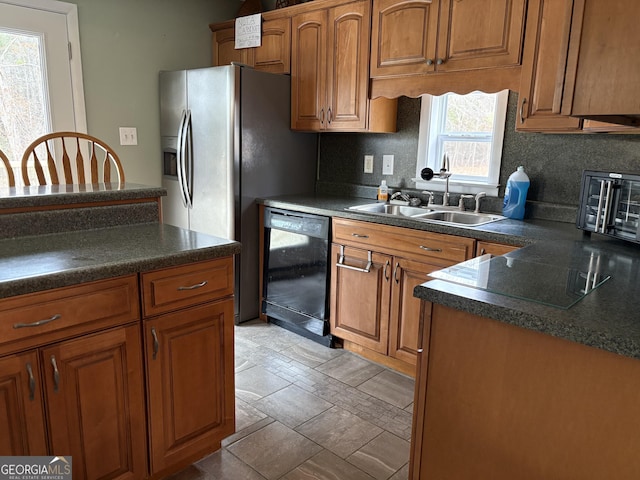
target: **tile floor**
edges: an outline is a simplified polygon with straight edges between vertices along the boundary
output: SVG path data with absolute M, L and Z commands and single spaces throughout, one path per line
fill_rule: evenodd
M 235 354 L 236 366 L 236 433 L 224 441 L 222 449 L 173 476 L 170 480 L 301 480 L 305 479 L 330 480 L 407 480 L 414 380 L 341 349 L 329 349 L 272 324 L 255 321 L 236 326 Z

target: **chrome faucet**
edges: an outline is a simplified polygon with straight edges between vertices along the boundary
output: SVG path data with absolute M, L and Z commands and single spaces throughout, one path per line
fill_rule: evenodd
M 421 178 L 424 180 L 431 180 L 435 176 L 442 179 L 445 179 L 445 190 L 443 196 L 442 206 L 449 206 L 449 179 L 452 174 L 449 170 L 449 156 L 445 153 L 443 157 L 442 165 L 440 170 L 437 174 L 430 168 L 426 168 L 422 169 L 421 174 Z M 427 191 L 422 193 L 428 193 Z

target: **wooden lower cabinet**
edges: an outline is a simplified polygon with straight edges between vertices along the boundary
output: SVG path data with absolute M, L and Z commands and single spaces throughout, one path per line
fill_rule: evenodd
M 137 479 L 146 477 L 146 442 L 144 400 L 140 329 L 137 324 L 126 326 L 64 342 L 40 349 L 48 415 L 48 425 L 52 455 L 71 455 L 73 459 L 73 479 Z
M 17 456 L 29 456 L 33 455 L 42 456 L 47 454 L 47 442 L 44 418 L 44 406 L 42 396 L 42 387 L 40 381 L 40 366 L 37 351 L 32 351 L 0 358 L 0 433 L 0 455 Z
M 368 267 L 368 251 L 350 247 L 344 247 L 344 256 L 341 260 L 340 245 L 332 244 L 331 330 L 332 334 L 382 354 L 386 354 L 388 346 L 390 297 L 391 287 L 391 256 L 372 252 L 372 264 Z
M 476 240 L 447 235 L 357 221 L 334 218 L 333 228 L 330 324 L 331 334 L 346 341 L 345 347 L 410 375 L 414 375 L 417 361 L 420 300 L 413 296 L 413 289 L 418 285 L 428 281 L 428 273 L 471 258 Z M 369 254 L 372 262 L 368 268 Z
M 233 298 L 221 301 L 207 304 L 167 314 L 145 321 L 145 351 L 147 374 L 150 448 L 152 477 L 159 477 L 183 467 L 209 453 L 219 449 L 221 440 L 235 431 L 233 351 L 233 324 L 234 309 Z
M 640 457 L 636 454 L 640 449 L 640 417 L 637 412 L 640 395 L 640 361 L 438 305 L 434 305 L 430 318 L 425 319 L 422 341 L 423 350 L 418 369 L 414 410 L 414 424 L 409 478 L 413 480 L 434 478 L 512 480 L 567 479 L 598 480 L 602 479 L 631 480 L 640 477 Z

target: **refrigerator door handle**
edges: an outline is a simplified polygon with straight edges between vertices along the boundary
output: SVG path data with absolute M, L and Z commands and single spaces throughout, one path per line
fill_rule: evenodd
M 184 187 L 184 156 L 183 135 L 187 114 L 186 110 L 183 110 L 177 134 L 177 145 L 176 149 L 177 161 L 177 173 L 180 190 L 181 199 L 184 206 L 188 208 L 188 204 Z
M 184 155 L 186 168 L 184 177 L 185 179 L 185 196 L 186 196 L 189 208 L 193 208 L 193 176 L 194 172 L 193 151 L 192 128 L 192 121 L 191 110 L 188 109 L 186 118 L 184 131 L 185 137 L 185 142 L 183 146 L 186 154 Z

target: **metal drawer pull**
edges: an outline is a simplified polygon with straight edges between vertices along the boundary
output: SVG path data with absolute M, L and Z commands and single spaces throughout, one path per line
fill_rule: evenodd
M 199 289 L 198 288 L 204 287 L 208 283 L 207 281 L 203 281 L 203 282 L 190 286 L 181 286 L 176 289 L 180 291 Z
M 386 281 L 389 281 L 390 277 L 388 275 L 388 269 L 390 265 L 390 263 L 388 259 L 385 264 L 384 271 L 384 276 Z
M 15 329 L 29 327 L 37 327 L 51 322 L 61 318 L 63 316 L 60 314 L 56 314 L 51 317 L 50 318 L 31 323 L 17 323 L 13 325 L 14 330 Z
M 54 391 L 57 392 L 59 391 L 60 375 L 55 357 L 53 354 L 50 359 L 51 364 L 53 368 L 54 387 Z
M 420 244 L 419 248 L 426 251 L 435 252 L 442 252 L 442 249 L 437 248 L 433 248 L 421 245 Z
M 35 398 L 35 389 L 36 387 L 35 380 L 32 367 L 30 363 L 26 363 L 26 368 L 29 378 L 29 398 L 32 402 Z
M 399 279 L 397 275 L 399 271 L 400 267 L 400 265 L 397 261 L 394 271 L 393 276 L 396 283 L 397 284 L 399 284 Z
M 153 339 L 153 357 L 154 361 L 157 357 L 157 356 L 159 349 L 159 343 L 157 333 L 155 327 L 152 327 L 151 332 Z
M 352 236 L 358 238 L 369 238 L 369 236 L 368 235 L 364 235 L 355 233 L 352 233 Z
M 340 256 L 337 264 L 335 265 L 338 267 L 352 270 L 357 271 L 364 273 L 369 273 L 373 264 L 372 259 L 372 251 L 368 251 L 368 262 L 365 268 L 356 267 L 344 264 L 345 259 L 344 250 L 344 246 L 340 244 Z

